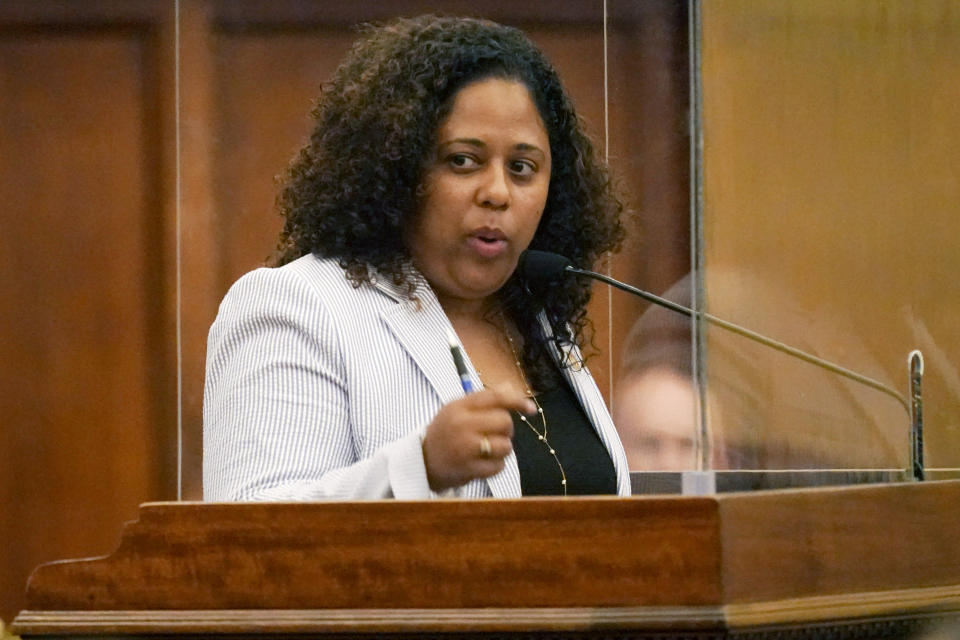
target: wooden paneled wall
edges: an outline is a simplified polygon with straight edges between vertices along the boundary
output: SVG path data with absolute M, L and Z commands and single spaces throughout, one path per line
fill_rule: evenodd
M 183 496 L 200 497 L 201 402 L 206 333 L 224 291 L 242 273 L 261 264 L 272 249 L 280 223 L 273 205 L 276 177 L 308 134 L 310 102 L 351 41 L 354 23 L 428 11 L 485 16 L 525 28 L 553 59 L 602 150 L 604 141 L 603 6 L 601 2 L 516 3 L 509 0 L 359 0 L 349 3 L 300 0 L 182 0 L 179 9 L 180 48 L 175 49 L 173 0 L 13 0 L 0 3 L 0 294 L 0 506 L 0 617 L 8 621 L 20 607 L 27 574 L 39 562 L 107 553 L 114 547 L 121 521 L 133 517 L 139 502 L 177 498 L 177 411 L 183 422 Z M 633 213 L 630 239 L 611 267 L 615 276 L 661 291 L 687 270 L 686 14 L 681 2 L 622 0 L 609 5 L 610 157 Z M 592 310 L 600 353 L 590 365 L 607 394 L 624 336 L 639 308 L 599 286 Z M 178 409 L 178 352 L 182 377 L 182 403 Z M 182 286 L 177 288 L 177 235 Z M 182 343 L 177 346 L 178 304 Z M 175 115 L 180 114 L 179 154 Z
M 138 502 L 171 495 L 174 487 L 169 467 L 174 449 L 175 373 L 172 312 L 167 294 L 172 269 L 168 217 L 172 178 L 167 172 L 172 155 L 168 112 L 172 112 L 169 28 L 173 13 L 157 2 L 1 3 L 0 13 L 0 315 L 0 616 L 9 621 L 19 604 L 27 575 L 38 562 L 107 552 L 116 541 L 119 523 L 135 516 Z

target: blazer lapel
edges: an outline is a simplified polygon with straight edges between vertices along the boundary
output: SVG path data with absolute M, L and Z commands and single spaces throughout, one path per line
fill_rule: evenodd
M 446 335 L 450 324 L 431 289 L 423 282 L 418 282 L 417 291 L 419 303 L 409 300 L 405 292 L 395 285 L 378 281 L 375 286 L 397 302 L 380 313 L 391 332 L 420 370 L 438 395 L 440 401 L 443 405 L 464 395 L 456 369 L 451 357 Z
M 572 345 L 562 353 L 552 341 L 552 331 L 546 318 L 541 312 L 539 319 L 552 354 L 560 366 L 560 370 L 570 386 L 611 457 L 617 477 L 619 495 L 630 495 L 629 467 L 624 450 L 602 396 L 585 365 L 581 354 L 576 346 Z
M 410 301 L 404 286 L 399 287 L 389 282 L 376 281 L 374 286 L 398 303 L 380 313 L 389 329 L 422 372 L 436 392 L 441 403 L 445 404 L 462 397 L 464 392 L 451 356 L 446 331 L 452 331 L 452 326 L 429 285 L 423 277 L 416 273 L 418 303 Z M 496 475 L 486 479 L 485 484 L 495 498 L 515 498 L 521 496 L 520 476 L 515 454 L 511 452 L 505 459 L 505 468 Z M 462 488 L 468 495 L 481 494 L 482 481 L 473 481 Z M 464 350 L 471 378 L 478 389 L 482 386 L 480 378 Z

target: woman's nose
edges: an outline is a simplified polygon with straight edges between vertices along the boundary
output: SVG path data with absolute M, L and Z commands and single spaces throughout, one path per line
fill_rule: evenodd
M 496 209 L 505 209 L 509 206 L 511 196 L 509 180 L 506 167 L 491 163 L 483 173 L 476 195 L 478 204 L 484 207 Z

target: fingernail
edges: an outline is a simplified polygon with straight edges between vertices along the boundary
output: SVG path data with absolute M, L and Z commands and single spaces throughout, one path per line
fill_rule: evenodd
M 526 408 L 525 413 L 528 415 L 532 415 L 537 413 L 537 406 L 533 401 L 528 399 L 526 402 Z

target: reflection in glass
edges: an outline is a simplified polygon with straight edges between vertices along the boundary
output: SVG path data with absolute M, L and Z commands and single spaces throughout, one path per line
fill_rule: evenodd
M 956 99 L 955 66 L 960 54 L 956 36 L 960 25 L 944 2 L 806 2 L 798 5 L 766 4 L 724 0 L 702 5 L 704 181 L 704 283 L 707 310 L 876 379 L 907 395 L 907 354 L 916 347 L 929 354 L 925 385 L 927 459 L 932 467 L 958 467 L 960 395 L 956 365 L 944 354 L 958 352 L 960 337 L 952 321 L 958 298 L 952 276 L 959 258 L 950 241 L 958 232 L 953 206 L 960 189 L 952 107 Z M 869 388 L 708 327 L 706 337 L 706 399 L 708 419 L 727 451 L 736 451 L 742 468 L 906 468 L 910 465 L 909 417 L 901 403 Z
M 894 478 L 908 478 L 912 462 L 907 376 L 907 354 L 919 348 L 927 358 L 924 384 L 925 452 L 929 478 L 951 474 L 960 463 L 960 373 L 950 354 L 958 351 L 960 335 L 951 322 L 959 296 L 952 278 L 959 255 L 949 247 L 958 227 L 951 209 L 960 188 L 950 105 L 956 104 L 957 21 L 945 2 L 895 2 L 885 8 L 870 2 L 759 5 L 738 0 L 691 4 L 691 99 L 694 128 L 692 276 L 682 274 L 660 288 L 646 285 L 656 293 L 733 322 L 880 382 L 892 395 L 705 323 L 697 325 L 662 308 L 645 309 L 626 336 L 614 412 L 626 444 L 634 434 L 634 469 L 892 469 Z

